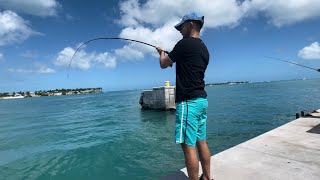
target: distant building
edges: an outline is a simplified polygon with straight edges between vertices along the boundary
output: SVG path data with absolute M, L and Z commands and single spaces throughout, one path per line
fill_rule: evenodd
M 62 95 L 62 92 L 55 92 L 54 91 L 53 96 L 58 96 Z

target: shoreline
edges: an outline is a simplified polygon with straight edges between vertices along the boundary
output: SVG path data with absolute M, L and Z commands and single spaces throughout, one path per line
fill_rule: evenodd
M 30 98 L 34 97 L 53 96 L 69 95 L 78 94 L 84 94 L 103 93 L 102 88 L 98 87 L 100 88 L 88 88 L 70 89 L 60 89 L 44 91 L 39 91 L 29 92 L 31 91 L 22 92 L 4 93 L 0 93 L 0 99 L 13 99 Z

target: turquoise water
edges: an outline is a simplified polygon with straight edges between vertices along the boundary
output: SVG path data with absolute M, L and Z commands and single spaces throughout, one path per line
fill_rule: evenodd
M 0 100 L 0 179 L 139 179 L 157 179 L 184 167 L 183 155 L 179 145 L 174 144 L 174 130 L 175 112 L 146 111 L 140 110 L 139 103 L 140 91 L 120 91 L 100 94 L 78 95 L 4 100 Z M 209 105 L 207 135 L 210 148 L 213 154 L 215 154 L 295 119 L 295 113 L 304 110 L 309 111 L 320 108 L 320 79 L 316 80 L 284 81 L 275 82 L 217 86 L 207 87 Z

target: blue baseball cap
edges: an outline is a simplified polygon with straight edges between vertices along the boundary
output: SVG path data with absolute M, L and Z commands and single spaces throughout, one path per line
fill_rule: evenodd
M 174 26 L 178 31 L 180 31 L 183 23 L 185 23 L 187 21 L 199 21 L 201 25 L 201 29 L 204 23 L 204 16 L 196 12 L 192 12 L 187 14 L 186 14 L 178 24 Z

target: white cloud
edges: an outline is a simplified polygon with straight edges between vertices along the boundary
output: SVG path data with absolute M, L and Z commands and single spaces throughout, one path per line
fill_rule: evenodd
M 103 53 L 96 55 L 95 59 L 94 57 L 94 62 L 98 64 L 100 63 L 104 65 L 104 67 L 109 68 L 115 68 L 116 66 L 116 58 L 112 56 L 107 52 Z
M 4 59 L 4 56 L 1 52 L 0 55 L 0 61 Z
M 116 58 L 108 53 L 109 52 L 102 53 L 98 53 L 98 54 L 94 52 L 93 53 L 89 53 L 85 52 L 82 48 L 76 54 L 73 59 L 71 63 L 71 68 L 75 68 L 83 70 L 87 70 L 96 64 L 100 64 L 104 65 L 104 67 L 108 68 L 112 68 L 116 67 Z M 66 48 L 59 52 L 58 57 L 54 60 L 54 64 L 58 66 L 69 67 L 70 61 L 75 51 L 76 50 L 70 47 L 66 47 Z
M 158 46 L 163 47 L 167 50 L 171 51 L 175 43 L 182 37 L 173 27 L 180 19 L 183 15 L 191 11 L 197 11 L 202 13 L 205 17 L 205 21 L 204 28 L 231 27 L 237 26 L 243 19 L 251 17 L 260 13 L 264 14 L 269 18 L 271 23 L 279 27 L 288 24 L 290 24 L 320 16 L 320 0 L 290 0 L 286 1 L 266 0 L 246 0 L 241 2 L 236 0 L 177 0 L 173 1 L 161 0 L 147 0 L 144 4 L 137 0 L 126 0 L 119 4 L 121 16 L 118 22 L 124 27 L 118 37 L 134 39 L 146 42 Z M 126 59 L 142 59 L 145 53 L 154 53 L 155 49 L 140 44 L 132 43 L 114 51 L 118 57 Z M 248 31 L 245 27 L 244 31 Z
M 36 52 L 28 50 L 24 52 L 19 55 L 26 58 L 36 58 L 38 56 Z
M 87 53 L 82 49 L 78 51 L 73 60 L 70 67 L 83 70 L 87 70 L 91 68 L 93 64 L 97 64 L 101 63 L 107 68 L 115 68 L 117 64 L 117 59 L 122 60 L 139 60 L 143 59 L 146 53 L 150 53 L 157 56 L 157 52 L 155 48 L 143 44 L 132 42 L 119 49 L 111 50 L 115 53 L 106 52 L 101 54 L 94 53 Z M 124 38 L 133 39 L 152 44 L 153 45 L 161 47 L 166 50 L 171 51 L 177 41 L 181 39 L 181 35 L 173 27 L 175 23 L 169 22 L 163 26 L 153 30 L 149 28 L 141 26 L 124 28 L 119 35 L 119 37 Z M 72 47 L 68 47 L 58 53 L 58 57 L 53 64 L 59 66 L 69 67 L 70 60 L 75 51 Z
M 59 4 L 56 0 L 0 0 L 0 7 L 1 7 L 7 10 L 11 10 L 16 12 L 29 14 L 39 16 L 53 16 L 57 14 L 57 9 L 60 5 Z
M 306 47 L 305 47 L 298 52 L 298 56 L 303 59 L 320 59 L 320 46 L 318 42 L 315 42 L 310 45 Z
M 3 11 L 5 12 L 0 12 L 0 46 L 8 45 L 14 43 L 19 43 L 25 40 L 32 35 L 36 34 L 40 34 L 38 33 L 33 31 L 28 25 L 28 23 L 15 13 L 11 11 Z
M 120 8 L 121 16 L 119 23 L 125 26 L 138 26 L 145 23 L 157 26 L 160 26 L 169 21 L 173 20 L 178 21 L 185 13 L 192 11 L 198 11 L 204 14 L 205 18 L 205 27 L 213 28 L 221 26 L 235 26 L 244 18 L 246 18 L 248 14 L 252 14 L 262 13 L 266 15 L 275 26 L 280 26 L 318 17 L 320 16 L 320 0 L 289 0 L 285 1 L 273 0 L 246 0 L 241 3 L 239 0 L 214 0 L 216 1 L 208 0 L 177 0 L 173 1 L 161 0 L 149 0 L 143 4 L 135 0 L 127 0 L 120 3 Z
M 90 61 L 92 57 L 82 50 L 80 50 L 76 55 L 73 60 L 71 66 L 73 68 L 78 68 L 84 70 L 86 70 L 90 68 L 91 66 Z M 54 62 L 55 65 L 60 66 L 68 67 L 70 63 L 71 58 L 75 51 L 73 48 L 69 47 L 66 48 L 60 52 L 59 53 L 57 58 Z
M 265 15 L 273 25 L 280 27 L 284 25 L 290 24 L 314 18 L 320 16 L 320 0 L 290 0 L 286 1 L 266 0 L 211 0 L 176 0 L 172 1 L 162 0 L 147 0 L 143 2 L 138 0 L 124 0 L 119 3 L 120 13 L 120 18 L 117 22 L 123 26 L 123 28 L 118 37 L 133 39 L 145 42 L 157 46 L 161 47 L 168 51 L 172 50 L 177 41 L 183 37 L 175 30 L 174 25 L 179 22 L 183 15 L 191 11 L 197 11 L 202 13 L 205 17 L 204 31 L 210 28 L 229 27 L 231 28 L 239 25 L 242 20 L 256 16 Z M 147 53 L 157 56 L 156 49 L 142 44 L 132 42 L 127 44 L 120 48 L 114 50 L 114 59 L 136 60 L 143 59 Z M 72 66 L 82 69 L 89 69 L 92 64 L 92 60 L 87 56 L 91 55 L 93 60 L 96 53 L 87 53 L 81 50 L 78 54 L 78 60 Z M 69 65 L 69 61 L 68 57 L 66 62 L 58 59 L 59 64 Z M 249 31 L 245 27 L 244 32 Z
M 133 60 L 138 59 L 136 60 L 142 59 L 144 58 L 144 54 L 140 51 L 133 48 L 129 45 L 125 45 L 124 47 L 120 49 L 116 49 L 115 52 L 115 53 L 120 59 Z
M 233 0 L 214 0 L 216 1 L 208 0 L 177 0 L 173 1 L 161 0 L 149 0 L 144 4 L 139 3 L 138 0 L 128 0 L 121 3 L 120 4 L 121 20 L 120 18 L 119 23 L 125 26 L 138 26 L 146 23 L 157 26 L 161 26 L 169 21 L 173 21 L 177 23 L 183 15 L 191 11 L 198 11 L 204 14 L 205 18 L 205 27 L 231 26 L 237 24 L 242 16 L 248 10 L 248 6 L 242 6 L 242 4 L 237 1 Z
M 53 69 L 46 67 L 42 67 L 35 72 L 37 73 L 44 74 L 48 74 L 55 73 L 57 72 Z
M 145 42 L 163 48 L 168 51 L 172 50 L 177 41 L 179 41 L 182 37 L 178 31 L 173 26 L 178 23 L 183 15 L 191 11 L 198 11 L 205 15 L 205 23 L 204 28 L 213 28 L 221 26 L 234 26 L 238 24 L 240 20 L 249 8 L 233 0 L 219 0 L 215 1 L 205 0 L 177 0 L 173 1 L 161 0 L 149 0 L 143 4 L 136 0 L 128 0 L 120 3 L 121 18 L 118 22 L 124 26 L 124 27 L 118 37 L 133 39 Z M 121 59 L 128 59 L 135 60 L 142 59 L 147 52 L 157 56 L 156 49 L 142 44 L 135 43 L 131 43 L 121 48 L 115 50 L 115 54 Z
M 7 70 L 10 72 L 16 73 L 31 74 L 52 74 L 57 72 L 53 69 L 43 66 L 38 69 L 15 69 L 11 68 Z
M 244 3 L 250 8 L 251 12 L 253 11 L 257 13 L 261 12 L 266 14 L 270 18 L 270 22 L 275 25 L 279 27 L 285 25 L 291 24 L 302 21 L 315 18 L 320 16 L 320 0 L 288 0 L 284 1 L 278 0 L 256 0 L 248 1 L 248 0 Z
M 66 14 L 65 18 L 70 21 L 75 19 L 74 18 L 72 15 L 68 14 Z
M 169 22 L 160 27 L 153 30 L 153 29 L 141 26 L 135 27 L 128 27 L 122 30 L 118 37 L 133 39 L 148 43 L 165 49 L 170 51 L 178 40 L 181 39 L 181 35 L 173 27 L 175 23 Z M 145 53 L 157 53 L 153 47 L 138 43 L 133 42 L 128 45 L 125 45 L 123 48 L 115 50 L 116 54 L 117 55 L 126 59 L 139 59 L 143 58 Z

